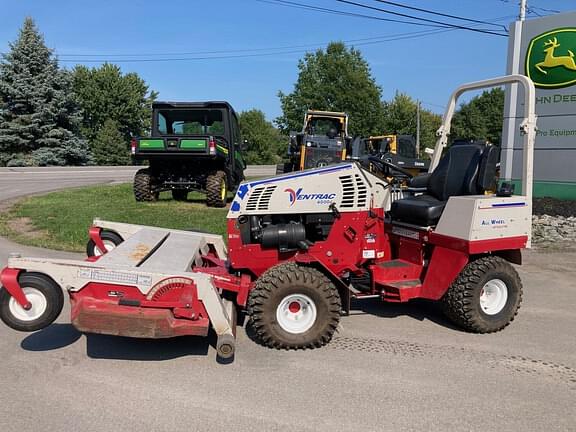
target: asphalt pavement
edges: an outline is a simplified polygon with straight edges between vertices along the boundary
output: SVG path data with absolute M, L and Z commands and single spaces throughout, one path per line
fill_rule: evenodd
M 532 250 L 524 254 L 525 264 L 518 268 L 524 284 L 524 301 L 517 319 L 504 331 L 489 335 L 472 335 L 460 331 L 443 318 L 436 304 L 421 301 L 403 305 L 384 304 L 369 300 L 355 304 L 351 316 L 342 318 L 342 325 L 334 340 L 326 347 L 310 351 L 275 351 L 258 346 L 239 328 L 236 360 L 228 365 L 217 364 L 212 339 L 182 338 L 171 340 L 143 340 L 80 334 L 69 324 L 69 306 L 53 326 L 32 334 L 18 333 L 0 324 L 0 432 L 124 431 L 462 431 L 576 431 L 576 253 L 545 253 Z M 92 168 L 0 169 L 0 202 L 24 195 L 85 184 L 130 181 L 133 168 Z M 4 265 L 9 251 L 38 256 L 82 256 L 24 247 L 0 238 L 0 265 Z

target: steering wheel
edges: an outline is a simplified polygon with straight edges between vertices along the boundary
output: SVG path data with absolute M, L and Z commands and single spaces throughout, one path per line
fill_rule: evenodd
M 370 156 L 368 160 L 378 166 L 381 171 L 386 174 L 386 168 L 397 172 L 410 179 L 415 176 L 407 170 L 383 158 L 379 158 L 374 156 Z M 395 177 L 400 177 L 398 176 L 392 176 Z

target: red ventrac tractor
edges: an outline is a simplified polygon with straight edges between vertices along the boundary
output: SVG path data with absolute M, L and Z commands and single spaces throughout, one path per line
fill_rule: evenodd
M 217 352 L 220 357 L 231 357 L 235 349 L 235 311 L 245 309 L 257 339 L 268 347 L 292 349 L 320 347 L 330 341 L 341 317 L 349 310 L 350 300 L 377 297 L 386 302 L 405 302 L 418 297 L 441 301 L 448 317 L 468 332 L 487 333 L 501 330 L 513 320 L 521 303 L 522 287 L 518 274 L 510 263 L 521 264 L 521 248 L 530 247 L 533 143 L 535 134 L 534 85 L 524 76 L 514 75 L 463 85 L 456 90 L 449 101 L 427 177 L 418 179 L 420 191 L 393 201 L 387 178 L 365 170 L 355 163 L 344 163 L 241 184 L 228 212 L 228 248 L 220 236 L 96 220 L 91 230 L 87 261 L 28 258 L 13 255 L 1 273 L 0 318 L 15 330 L 34 331 L 52 324 L 62 309 L 65 293 L 71 301 L 71 322 L 82 332 L 153 338 L 207 334 L 211 325 L 217 336 Z M 458 98 L 462 92 L 517 82 L 525 88 L 525 111 L 521 129 L 524 134 L 522 195 L 515 195 L 505 185 L 494 195 L 498 148 L 487 145 L 454 145 L 442 156 L 450 131 L 450 123 Z M 370 162 L 388 172 L 398 169 L 388 161 L 375 158 Z

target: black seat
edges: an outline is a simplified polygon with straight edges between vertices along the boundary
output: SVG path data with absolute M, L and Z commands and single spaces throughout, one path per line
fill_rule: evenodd
M 422 179 L 426 184 L 426 191 L 423 195 L 405 198 L 393 202 L 390 213 L 393 220 L 424 226 L 436 225 L 449 197 L 456 196 L 480 194 L 494 186 L 496 166 L 499 155 L 498 148 L 494 146 L 485 146 L 477 144 L 451 146 L 436 168 L 427 178 Z
M 400 221 L 422 226 L 426 226 L 435 225 L 439 219 L 447 201 L 442 201 L 428 194 L 424 194 L 415 197 L 411 197 L 398 200 L 392 203 L 391 214 L 393 220 Z

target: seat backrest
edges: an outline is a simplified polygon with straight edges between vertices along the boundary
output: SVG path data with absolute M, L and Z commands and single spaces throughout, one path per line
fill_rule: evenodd
M 439 200 L 444 201 L 452 196 L 467 195 L 473 195 L 481 192 L 478 183 L 478 175 L 481 163 L 483 150 L 482 146 L 474 144 L 464 144 L 450 147 L 430 176 L 428 181 L 427 192 Z
M 478 187 L 481 193 L 488 190 L 496 190 L 496 174 L 497 166 L 500 156 L 500 148 L 493 145 L 487 145 L 483 151 L 478 175 Z

